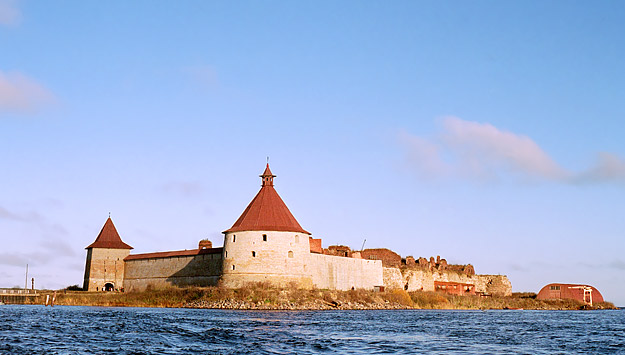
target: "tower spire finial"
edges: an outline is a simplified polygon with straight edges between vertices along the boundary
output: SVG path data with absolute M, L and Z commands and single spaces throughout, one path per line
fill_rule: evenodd
M 260 186 L 273 186 L 273 178 L 276 176 L 271 172 L 268 161 L 266 167 L 264 171 L 260 176 L 262 180 L 262 185 Z

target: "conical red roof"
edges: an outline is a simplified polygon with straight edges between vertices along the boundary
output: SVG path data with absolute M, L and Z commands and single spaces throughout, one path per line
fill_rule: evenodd
M 242 231 L 278 231 L 299 232 L 307 234 L 311 234 L 302 228 L 278 194 L 273 185 L 273 177 L 276 177 L 271 173 L 268 163 L 265 172 L 261 176 L 263 183 L 260 190 L 231 228 L 222 233 Z
M 102 229 L 94 242 L 85 249 L 94 248 L 124 249 L 133 249 L 132 247 L 122 241 L 110 217 L 109 217 L 105 223 Z

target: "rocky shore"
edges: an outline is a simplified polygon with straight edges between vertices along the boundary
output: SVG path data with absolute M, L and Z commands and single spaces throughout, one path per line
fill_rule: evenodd
M 270 304 L 262 302 L 253 302 L 234 300 L 230 300 L 210 301 L 203 300 L 186 303 L 183 308 L 220 309 L 245 310 L 367 310 L 400 309 L 410 309 L 414 308 L 401 304 L 388 302 L 382 303 L 372 303 L 350 302 L 343 303 L 335 302 L 327 302 L 322 300 L 318 300 L 311 302 L 307 302 L 303 304 L 294 302 L 287 302 L 275 304 Z

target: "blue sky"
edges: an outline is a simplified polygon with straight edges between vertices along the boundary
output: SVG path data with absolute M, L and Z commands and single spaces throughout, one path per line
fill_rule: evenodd
M 472 263 L 478 273 L 509 275 L 515 291 L 536 291 L 549 282 L 591 283 L 609 300 L 625 306 L 625 241 L 625 147 L 623 121 L 625 114 L 625 41 L 625 5 L 621 2 L 480 2 L 268 1 L 260 2 L 70 1 L 48 2 L 0 0 L 0 239 L 0 287 L 23 285 L 26 262 L 39 287 L 56 288 L 83 282 L 85 247 L 94 240 L 110 211 L 123 240 L 134 247 L 134 253 L 195 248 L 202 237 L 221 245 L 221 232 L 232 225 L 259 188 L 265 160 L 268 155 L 278 191 L 303 227 L 327 245 L 344 244 L 358 249 L 366 237 L 366 247 L 387 247 L 405 256 L 440 256 L 452 263 Z

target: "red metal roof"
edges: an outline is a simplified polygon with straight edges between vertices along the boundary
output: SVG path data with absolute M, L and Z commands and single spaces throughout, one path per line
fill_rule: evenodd
M 132 247 L 122 241 L 110 217 L 109 217 L 105 223 L 102 229 L 96 239 L 93 243 L 86 247 L 86 249 L 93 248 L 125 249 L 134 249 Z
M 267 162 L 266 168 L 265 170 L 261 176 L 261 177 L 266 176 L 270 176 L 275 177 L 275 175 L 273 175 L 269 167 L 269 165 Z
M 603 297 L 599 290 L 592 286 L 583 284 L 574 284 L 552 283 L 543 287 L 538 293 L 537 298 L 542 300 L 547 299 L 552 299 L 569 298 L 584 301 L 584 292 L 582 288 L 587 287 L 592 289 L 592 296 L 593 302 L 604 302 Z
M 226 233 L 240 231 L 278 231 L 299 232 L 307 234 L 311 234 L 302 228 L 278 194 L 273 185 L 273 177 L 276 177 L 271 173 L 268 163 L 265 171 L 261 176 L 263 184 L 260 190 L 231 228 L 222 233 Z
M 123 259 L 126 261 L 131 260 L 147 259 L 154 258 L 162 258 L 178 256 L 189 256 L 209 254 L 218 254 L 222 253 L 223 247 L 217 248 L 196 249 L 188 250 L 159 252 L 139 254 L 130 255 Z

